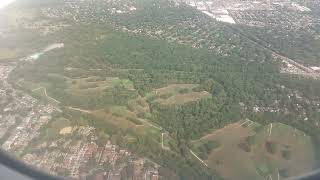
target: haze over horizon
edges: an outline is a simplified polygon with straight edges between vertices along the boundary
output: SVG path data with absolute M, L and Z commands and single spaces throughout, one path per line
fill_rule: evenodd
M 4 8 L 5 7 L 14 1 L 15 0 L 0 0 L 0 9 Z

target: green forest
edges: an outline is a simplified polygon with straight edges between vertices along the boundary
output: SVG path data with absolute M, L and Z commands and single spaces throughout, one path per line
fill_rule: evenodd
M 280 75 L 276 64 L 270 60 L 263 62 L 249 62 L 245 64 L 236 56 L 225 58 L 203 49 L 192 49 L 186 46 L 169 44 L 161 40 L 151 40 L 145 37 L 128 35 L 114 31 L 107 27 L 97 27 L 100 33 L 106 34 L 106 38 L 102 41 L 88 41 L 93 32 L 88 33 L 88 27 L 77 27 L 77 32 L 73 28 L 60 35 L 67 47 L 60 51 L 50 52 L 32 64 L 23 64 L 20 69 L 16 69 L 12 81 L 22 77 L 26 80 L 39 83 L 47 82 L 47 93 L 61 102 L 60 106 L 71 106 L 86 109 L 94 109 L 107 108 L 113 105 L 127 106 L 128 100 L 142 96 L 155 89 L 171 84 L 187 83 L 194 84 L 200 84 L 198 91 L 204 90 L 212 94 L 212 98 L 182 105 L 165 106 L 148 100 L 151 115 L 150 120 L 164 128 L 175 141 L 170 143 L 174 152 L 164 152 L 152 144 L 156 142 L 146 136 L 140 135 L 128 130 L 123 131 L 109 124 L 99 124 L 103 121 L 94 121 L 95 117 L 88 117 L 84 114 L 71 113 L 65 110 L 62 116 L 75 119 L 81 115 L 88 119 L 87 123 L 104 131 L 112 136 L 118 144 L 128 148 L 139 154 L 144 155 L 156 160 L 164 167 L 177 169 L 176 173 L 183 179 L 193 179 L 197 177 L 209 178 L 211 170 L 206 173 L 202 172 L 201 166 L 190 162 L 190 155 L 187 150 L 189 140 L 199 138 L 213 129 L 217 129 L 246 117 L 264 124 L 277 121 L 292 125 L 308 132 L 319 133 L 319 130 L 311 124 L 317 122 L 319 116 L 310 104 L 305 104 L 310 120 L 306 122 L 300 119 L 299 112 L 291 105 L 298 100 L 287 98 L 287 94 L 293 89 L 298 89 L 303 92 L 305 97 L 311 99 L 319 96 L 315 88 L 320 88 L 318 80 L 310 84 L 311 80 L 297 81 L 296 77 Z M 67 92 L 67 78 L 96 76 L 102 78 L 116 76 L 132 81 L 135 90 L 130 90 L 117 85 L 94 96 L 83 97 L 73 96 Z M 281 102 L 276 106 L 280 109 L 288 109 L 289 113 L 285 115 L 281 113 L 252 113 L 252 106 L 273 106 L 276 99 Z M 128 144 L 122 137 L 127 135 L 134 136 L 137 141 Z M 66 67 L 72 67 L 80 69 L 72 72 L 64 71 Z M 96 68 L 104 69 L 100 71 L 89 71 Z M 282 89 L 279 85 L 285 85 L 288 89 Z M 82 34 L 80 40 L 77 33 Z M 126 71 L 119 71 L 119 69 L 126 69 Z M 69 35 L 72 30 L 73 35 Z M 245 107 L 240 105 L 245 103 Z
M 39 44 L 48 44 L 58 42 L 64 43 L 66 47 L 48 52 L 34 62 L 20 62 L 9 80 L 18 87 L 49 103 L 48 99 L 34 92 L 26 86 L 16 83 L 22 79 L 27 84 L 33 84 L 46 88 L 48 95 L 60 102 L 62 113 L 55 116 L 70 119 L 72 125 L 89 125 L 95 127 L 103 134 L 108 134 L 114 142 L 121 146 L 129 149 L 137 154 L 148 157 L 162 166 L 161 173 L 165 179 L 220 179 L 214 169 L 204 168 L 189 152 L 190 142 L 203 136 L 214 130 L 246 118 L 264 125 L 274 122 L 280 122 L 294 127 L 313 137 L 320 132 L 316 125 L 320 119 L 320 115 L 316 104 L 320 98 L 320 84 L 319 80 L 305 79 L 295 75 L 281 74 L 278 62 L 274 60 L 269 52 L 252 44 L 249 40 L 234 33 L 233 29 L 217 22 L 208 23 L 209 28 L 215 29 L 218 36 L 214 40 L 224 48 L 228 55 L 221 54 L 206 48 L 193 48 L 187 45 L 171 43 L 160 37 L 156 38 L 122 32 L 117 29 L 120 24 L 129 27 L 145 26 L 149 27 L 173 24 L 182 19 L 203 18 L 203 24 L 209 20 L 193 11 L 184 11 L 188 7 L 174 8 L 168 7 L 163 1 L 159 1 L 159 5 L 165 8 L 155 8 L 148 4 L 138 1 L 144 10 L 130 16 L 124 15 L 110 18 L 111 24 L 96 23 L 91 20 L 85 19 L 80 23 L 67 27 L 58 33 L 48 35 L 25 46 L 39 48 Z M 179 90 L 180 94 L 188 95 L 192 92 L 208 92 L 213 98 L 202 98 L 181 104 L 174 103 L 167 105 L 148 97 L 148 94 L 173 84 L 198 84 L 193 90 Z M 137 126 L 144 126 L 142 119 L 161 127 L 161 131 L 170 134 L 169 150 L 160 149 L 159 140 L 150 134 L 116 125 L 95 114 L 73 111 L 70 107 L 80 108 L 89 111 L 100 111 L 116 119 L 124 118 Z M 136 101 L 150 109 L 140 112 L 134 111 L 134 107 L 130 106 L 131 101 Z M 115 106 L 130 111 L 133 117 L 129 117 L 123 112 L 111 112 Z M 211 142 L 199 148 L 203 151 L 209 151 L 214 148 L 215 144 Z M 175 95 L 169 94 L 159 97 L 165 100 Z M 261 107 L 262 110 L 254 111 L 255 107 Z M 296 97 L 297 92 L 302 98 Z M 299 109 L 294 105 L 300 104 Z

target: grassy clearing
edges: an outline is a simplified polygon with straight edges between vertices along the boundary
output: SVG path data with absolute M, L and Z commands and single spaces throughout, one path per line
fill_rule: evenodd
M 122 117 L 123 117 L 128 121 L 135 124 L 136 125 L 142 125 L 143 123 L 143 122 L 139 120 L 136 116 L 136 114 L 128 110 L 127 107 L 123 106 L 113 106 L 109 109 L 113 116 Z
M 146 102 L 146 98 L 143 98 L 139 96 L 138 98 L 128 101 L 127 107 L 128 109 L 136 114 L 142 113 L 146 113 L 150 112 L 149 104 Z
M 66 81 L 67 87 L 65 91 L 71 93 L 71 94 L 86 95 L 93 95 L 96 93 L 102 92 L 103 90 L 112 86 L 110 82 L 106 81 L 106 79 L 105 78 L 93 77 L 89 77 L 87 78 L 73 79 L 69 79 Z
M 127 79 L 123 79 L 115 78 L 114 79 L 113 78 L 111 82 L 113 86 L 114 87 L 119 86 L 126 89 L 133 90 L 134 90 L 134 87 L 133 82 Z
M 305 173 L 309 172 L 312 168 L 315 162 L 315 156 L 314 147 L 310 137 L 305 135 L 304 132 L 298 130 L 289 126 L 279 123 L 275 123 L 265 126 L 255 137 L 255 142 L 254 149 L 256 156 L 254 156 L 255 161 L 261 164 L 265 164 L 269 167 L 269 171 L 273 177 L 277 177 L 277 173 L 281 170 L 285 174 L 289 176 L 296 176 Z
M 161 141 L 161 134 L 160 130 L 153 127 L 145 123 L 144 122 L 143 126 L 140 126 L 135 129 L 135 130 L 138 134 L 142 134 L 153 139 L 155 141 L 160 143 Z M 159 143 L 159 148 L 161 148 L 161 146 Z
M 205 91 L 199 92 L 194 92 L 194 89 L 198 87 L 200 85 L 194 84 L 174 84 L 158 89 L 157 89 L 153 92 L 148 93 L 144 96 L 148 99 L 161 104 L 166 105 L 184 104 L 190 102 L 198 101 L 202 99 L 208 98 L 212 98 L 211 94 Z
M 72 127 L 71 126 L 67 126 L 67 127 L 62 128 L 59 133 L 59 134 L 63 135 L 70 134 L 72 131 Z
M 124 117 L 116 115 L 109 111 L 103 110 L 98 110 L 93 112 L 93 115 L 99 119 L 106 121 L 109 123 L 114 125 L 122 129 L 126 129 L 133 128 L 137 125 L 136 124 L 127 120 L 126 117 Z
M 50 84 L 48 83 L 37 83 L 29 81 L 22 80 L 17 83 L 17 85 L 18 85 L 22 88 L 26 90 L 32 92 L 30 93 L 37 97 L 53 105 L 58 105 L 60 102 L 53 98 L 48 95 L 48 89 L 46 88 L 50 87 Z
M 29 91 L 35 92 L 40 89 L 42 88 L 40 87 L 47 87 L 51 84 L 41 83 L 37 83 L 29 81 L 24 80 L 20 80 L 17 84 L 24 89 L 25 89 Z
M 131 112 L 124 106 L 111 106 L 109 109 L 111 113 L 115 116 L 124 117 L 135 117 L 135 114 Z
M 156 101 L 158 102 L 165 105 L 183 104 L 190 102 L 198 101 L 202 99 L 210 98 L 212 97 L 211 94 L 205 91 L 201 92 L 193 92 L 182 94 L 178 94 L 170 97 L 166 99 L 160 99 Z
M 41 133 L 43 136 L 42 135 L 41 139 L 47 139 L 49 140 L 59 138 L 57 137 L 61 136 L 60 132 L 63 128 L 71 126 L 71 123 L 68 119 L 64 118 L 56 118 L 58 119 L 53 119 L 48 125 L 45 129 L 43 129 Z
M 125 107 L 121 106 L 115 106 L 109 108 L 105 110 L 98 110 L 93 112 L 92 114 L 99 119 L 103 120 L 124 130 L 130 129 L 137 133 L 138 134 L 142 134 L 152 138 L 153 139 L 158 142 L 160 142 L 161 133 L 160 130 L 152 126 L 148 123 L 146 123 L 147 119 L 143 121 L 135 116 L 137 115 L 130 111 Z
M 314 162 L 314 149 L 310 137 L 304 135 L 304 133 L 289 126 L 279 123 L 273 123 L 271 133 L 270 132 L 271 125 L 264 126 L 264 127 L 257 123 L 247 120 L 231 124 L 221 129 L 216 130 L 212 133 L 207 135 L 196 141 L 192 142 L 194 151 L 204 158 L 209 167 L 216 169 L 225 179 L 264 179 L 270 176 L 276 180 L 278 176 L 278 171 L 281 178 L 288 176 L 300 175 L 311 170 Z
M 57 130 L 59 130 L 63 128 L 71 125 L 70 121 L 67 119 L 63 118 L 59 118 L 51 122 L 51 127 Z
M 175 94 L 179 93 L 179 91 L 186 90 L 184 89 L 191 90 L 194 88 L 200 86 L 196 84 L 173 84 L 171 85 L 170 85 L 166 87 L 161 88 L 156 90 L 156 94 L 159 96 L 166 94 L 170 94 L 170 93 L 174 95 Z
M 103 93 L 104 90 L 114 88 L 119 88 L 123 89 L 134 90 L 133 84 L 130 80 L 126 79 L 120 79 L 117 77 L 108 77 L 104 78 L 100 77 L 92 76 L 86 78 L 72 79 L 70 78 L 66 81 L 67 87 L 65 91 L 71 94 L 77 95 L 92 96 Z
M 94 116 L 98 121 L 103 121 L 111 126 L 117 127 L 123 130 L 129 130 L 139 134 L 148 136 L 160 143 L 161 134 L 159 129 L 149 124 L 147 119 L 139 117 L 138 114 L 150 114 L 149 106 L 145 98 L 133 94 L 137 93 L 134 88 L 133 82 L 127 79 L 121 79 L 117 77 L 108 77 L 88 76 L 90 77 L 65 78 L 66 89 L 63 90 L 70 95 L 70 97 L 83 100 L 78 104 L 66 105 L 76 108 L 87 110 L 89 108 L 81 106 L 87 99 L 91 100 L 94 99 L 103 102 L 99 106 L 87 111 L 89 114 Z M 119 102 L 114 101 L 115 98 Z M 83 113 L 87 113 L 84 110 Z

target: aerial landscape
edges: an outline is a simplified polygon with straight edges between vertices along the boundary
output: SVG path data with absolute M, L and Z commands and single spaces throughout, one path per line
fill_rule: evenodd
M 120 0 L 16 0 L 0 10 L 0 143 L 2 149 L 30 166 L 60 177 L 85 180 L 202 180 L 215 179 L 238 180 L 263 179 L 277 180 L 302 175 L 320 167 L 320 97 L 320 2 L 316 0 Z

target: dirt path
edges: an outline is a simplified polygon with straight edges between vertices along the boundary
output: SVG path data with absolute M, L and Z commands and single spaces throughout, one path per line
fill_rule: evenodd
M 159 126 L 157 126 L 151 123 L 144 119 L 138 118 L 137 119 L 149 125 L 150 126 L 151 126 L 159 130 L 163 130 L 163 128 Z
M 271 136 L 272 132 L 273 125 L 272 124 L 271 122 L 269 132 L 269 136 Z
M 240 127 L 248 123 L 249 123 L 248 126 L 248 127 L 252 125 L 254 122 L 248 119 L 246 119 L 242 124 L 241 122 Z
M 82 112 L 90 114 L 93 112 L 91 111 L 90 111 L 78 108 L 70 107 L 66 107 L 69 109 Z
M 152 123 L 149 122 L 144 119 L 138 118 L 138 120 L 142 121 L 144 123 L 148 124 L 150 126 L 155 128 L 159 130 L 163 130 L 164 129 L 160 127 L 152 124 Z M 77 111 L 86 113 L 90 114 L 94 111 L 86 110 L 82 109 L 73 107 L 66 107 L 69 109 Z
M 50 99 L 59 104 L 61 103 L 61 102 L 49 96 L 48 97 L 47 91 L 45 87 L 40 87 L 38 88 L 37 88 L 33 90 L 32 91 L 32 92 L 42 89 L 44 89 L 44 93 L 46 97 Z
M 190 149 L 189 148 L 190 153 L 200 161 L 204 166 L 208 167 L 208 165 L 200 158 Z
M 161 141 L 162 149 L 164 149 L 164 133 L 161 134 L 162 138 L 161 136 L 162 142 Z
M 273 180 L 271 175 L 269 175 L 269 179 L 272 180 Z
M 164 135 L 167 133 L 162 133 L 161 136 L 161 145 L 163 150 L 170 150 L 170 148 L 165 146 L 164 143 Z

